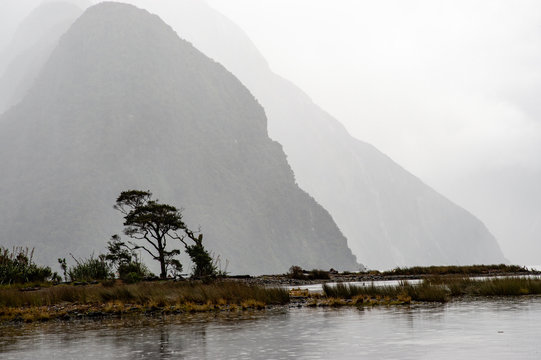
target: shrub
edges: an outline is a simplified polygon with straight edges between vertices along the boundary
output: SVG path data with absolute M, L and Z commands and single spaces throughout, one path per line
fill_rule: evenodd
M 143 263 L 139 262 L 131 261 L 133 262 L 123 263 L 118 266 L 118 271 L 119 277 L 123 282 L 130 283 L 135 283 L 143 280 L 146 278 L 154 276 L 149 270 Z
M 287 276 L 293 279 L 306 279 L 306 277 L 304 274 L 304 270 L 299 266 L 294 265 L 290 267 Z
M 217 276 L 218 272 L 211 255 L 204 247 L 202 244 L 202 237 L 201 234 L 198 240 L 195 240 L 195 244 L 186 246 L 186 252 L 190 257 L 193 263 L 192 274 L 192 278 L 214 278 Z
M 308 272 L 304 270 L 299 266 L 291 266 L 287 275 L 289 278 L 301 280 L 325 280 L 330 279 L 330 275 L 328 271 L 318 269 L 314 269 Z
M 71 281 L 80 281 L 84 282 L 96 280 L 103 280 L 111 278 L 112 276 L 109 264 L 105 261 L 105 256 L 101 255 L 96 258 L 93 254 L 87 259 L 77 259 L 72 256 L 76 262 L 75 266 L 69 268 L 68 275 Z
M 54 276 L 50 268 L 51 267 L 40 266 L 36 265 L 33 261 L 34 249 L 30 250 L 28 248 L 14 247 L 11 252 L 7 248 L 0 247 L 0 284 L 26 283 L 29 282 L 43 282 L 49 280 Z
M 330 279 L 330 275 L 328 271 L 326 271 L 318 269 L 314 269 L 309 272 L 308 277 L 309 279 L 318 280 L 325 280 Z
M 118 235 L 113 235 L 111 239 L 108 243 L 108 252 L 104 259 L 109 261 L 112 268 L 116 268 L 120 279 L 127 283 L 136 283 L 146 278 L 154 276 L 142 262 L 139 256 L 135 251 L 135 249 L 129 247 L 126 243 L 122 242 Z

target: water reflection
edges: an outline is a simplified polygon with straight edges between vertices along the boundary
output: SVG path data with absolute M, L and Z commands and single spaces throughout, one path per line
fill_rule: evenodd
M 526 297 L 513 299 L 462 301 L 443 304 L 396 307 L 325 309 L 277 309 L 261 312 L 251 312 L 238 315 L 222 314 L 202 314 L 153 318 L 133 318 L 10 326 L 0 327 L 0 359 L 84 359 L 88 358 L 113 359 L 344 359 L 450 359 L 462 358 L 491 359 L 541 359 L 541 349 L 537 338 L 541 327 L 541 297 Z

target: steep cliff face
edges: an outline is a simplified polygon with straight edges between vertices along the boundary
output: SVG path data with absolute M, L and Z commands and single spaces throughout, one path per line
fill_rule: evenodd
M 129 5 L 104 3 L 90 8 L 76 21 L 62 38 L 31 89 L 22 102 L 0 117 L 0 165 L 4 172 L 0 180 L 0 191 L 5 195 L 0 205 L 0 236 L 8 244 L 36 246 L 38 254 L 50 261 L 69 252 L 82 256 L 102 247 L 110 235 L 122 231 L 122 219 L 111 207 L 119 191 L 132 188 L 150 189 L 161 201 L 185 208 L 185 221 L 194 228 L 200 225 L 209 249 L 229 262 L 229 270 L 234 273 L 256 273 L 285 272 L 293 263 L 305 267 L 354 269 L 357 265 L 345 239 L 326 210 L 297 186 L 280 144 L 268 138 L 265 112 L 247 89 L 221 65 L 206 57 L 155 16 Z
M 352 137 L 339 122 L 312 102 L 310 98 L 292 83 L 274 74 L 248 38 L 237 26 L 202 2 L 190 0 L 174 1 L 177 8 L 182 5 L 182 10 L 167 13 L 163 12 L 164 20 L 171 24 L 180 36 L 189 40 L 204 53 L 220 62 L 243 82 L 263 105 L 268 119 L 269 136 L 282 144 L 299 185 L 327 209 L 348 239 L 348 243 L 358 260 L 369 267 L 386 268 L 402 265 L 497 263 L 506 261 L 497 242 L 481 221 L 468 212 L 442 196 L 372 146 Z M 168 2 L 153 3 L 149 1 L 139 0 L 140 4 L 161 14 Z

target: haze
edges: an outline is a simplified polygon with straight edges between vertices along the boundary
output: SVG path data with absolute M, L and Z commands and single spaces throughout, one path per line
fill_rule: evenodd
M 284 1 L 212 0 L 211 4 L 246 30 L 276 72 L 291 80 L 310 94 L 314 101 L 339 119 L 355 137 L 371 143 L 439 191 L 478 216 L 498 238 L 504 252 L 512 261 L 527 262 L 535 261 L 532 250 L 539 254 L 539 236 L 541 219 L 539 182 L 541 171 L 541 132 L 539 96 L 541 87 L 541 3 L 533 1 L 510 2 L 506 1 L 364 1 L 342 0 L 336 1 L 310 0 Z
M 444 2 L 416 1 L 382 1 L 378 2 L 343 0 L 335 1 L 311 0 L 209 0 L 210 4 L 244 29 L 267 60 L 273 70 L 301 87 L 321 106 L 343 123 L 352 135 L 375 146 L 440 192 L 480 218 L 496 236 L 505 255 L 513 262 L 525 264 L 535 262 L 540 251 L 539 236 L 541 229 L 541 163 L 538 155 L 541 151 L 541 107 L 537 98 L 541 88 L 541 72 L 538 68 L 541 58 L 541 4 L 534 1 L 507 2 L 501 1 L 450 1 Z M 0 14 L 0 46 L 5 47 L 18 24 L 40 1 L 8 1 L 13 3 L 13 14 Z M 156 0 L 153 11 L 172 11 L 170 2 L 162 9 Z M 130 1 L 139 6 L 141 1 Z

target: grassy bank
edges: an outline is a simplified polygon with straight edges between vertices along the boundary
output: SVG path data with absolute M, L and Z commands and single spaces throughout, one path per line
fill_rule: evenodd
M 235 282 L 218 282 L 210 284 L 204 284 L 197 282 L 164 282 L 129 284 L 116 283 L 79 286 L 69 285 L 61 285 L 30 291 L 22 291 L 16 288 L 0 288 L 0 321 L 24 321 L 47 320 L 58 318 L 73 318 L 89 316 L 102 316 L 112 314 L 137 313 L 175 313 L 205 311 L 235 311 L 243 309 L 260 309 L 270 305 L 283 305 L 289 302 L 289 291 L 279 288 L 267 288 Z
M 448 275 L 462 275 L 466 276 L 483 275 L 508 274 L 526 274 L 531 272 L 527 268 L 516 265 L 496 264 L 494 265 L 476 265 L 454 266 L 420 266 L 404 268 L 398 267 L 390 271 L 387 271 L 380 273 L 385 276 L 402 275 L 418 276 L 425 275 L 437 276 Z
M 352 300 L 356 299 L 356 301 L 346 301 L 347 304 L 351 303 L 356 304 L 361 298 L 366 303 L 375 300 L 386 300 L 383 302 L 391 302 L 408 303 L 408 301 L 429 302 L 446 302 L 456 297 L 467 296 L 471 297 L 541 295 L 541 279 L 524 278 L 518 277 L 493 278 L 478 280 L 467 277 L 432 277 L 424 279 L 420 284 L 413 285 L 406 280 L 395 286 L 359 286 L 344 284 L 338 284 L 334 286 L 323 284 L 323 292 L 325 298 Z
M 349 306 L 398 305 L 416 302 L 445 302 L 455 298 L 466 297 L 497 297 L 508 296 L 541 295 L 541 279 L 516 277 L 477 279 L 466 277 L 433 276 L 423 280 L 417 285 L 404 280 L 395 286 L 359 286 L 339 283 L 334 286 L 323 283 L 323 294 L 310 293 L 306 290 L 286 290 L 281 287 L 267 287 L 259 285 L 252 285 L 242 281 L 219 281 L 209 284 L 198 282 L 181 282 L 165 281 L 124 284 L 119 281 L 112 281 L 99 284 L 78 286 L 67 284 L 38 288 L 25 288 L 10 286 L 0 288 L 0 322 L 13 321 L 42 321 L 56 319 L 71 319 L 133 314 L 178 314 L 192 312 L 227 311 L 237 311 L 249 309 L 262 309 L 272 305 L 284 305 L 293 301 L 294 305 L 307 306 L 328 306 L 332 307 Z

